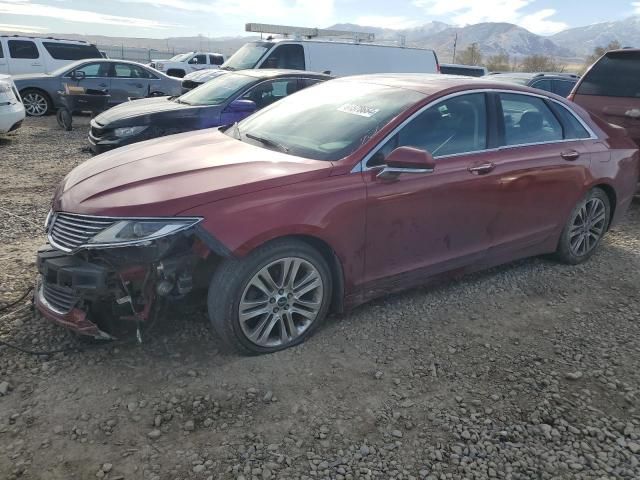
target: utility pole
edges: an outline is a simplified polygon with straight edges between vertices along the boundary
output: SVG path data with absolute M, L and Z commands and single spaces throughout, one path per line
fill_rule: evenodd
M 458 36 L 458 33 L 456 32 L 454 40 L 453 49 L 453 54 L 452 63 L 454 63 L 455 65 L 456 52 Z

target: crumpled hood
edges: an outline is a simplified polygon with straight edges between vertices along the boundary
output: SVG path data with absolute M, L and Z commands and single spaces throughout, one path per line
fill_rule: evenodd
M 114 216 L 171 216 L 192 208 L 222 199 L 329 175 L 332 167 L 331 162 L 306 159 L 266 149 L 233 139 L 215 129 L 208 129 L 171 136 L 139 143 L 96 156 L 72 170 L 58 187 L 53 200 L 53 210 L 82 214 Z
M 101 126 L 107 126 L 112 123 L 131 118 L 146 115 L 152 115 L 156 113 L 162 113 L 166 112 L 197 108 L 189 105 L 178 103 L 168 99 L 171 97 L 158 97 L 154 98 L 148 98 L 135 100 L 126 102 L 109 109 L 99 115 L 94 119 L 97 124 Z

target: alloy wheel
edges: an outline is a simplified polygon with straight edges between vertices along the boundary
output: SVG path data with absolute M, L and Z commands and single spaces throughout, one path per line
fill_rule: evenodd
M 247 339 L 258 346 L 267 347 L 278 347 L 292 343 L 310 327 L 317 318 L 321 308 L 324 292 L 323 280 L 317 268 L 307 260 L 297 257 L 286 257 L 272 262 L 257 272 L 248 282 L 240 299 L 238 312 L 240 326 Z
M 48 108 L 48 103 L 45 97 L 41 94 L 34 92 L 29 92 L 22 98 L 26 113 L 31 116 L 42 116 L 47 112 Z
M 598 198 L 591 198 L 581 207 L 575 216 L 569 231 L 569 240 L 571 253 L 578 257 L 584 256 L 591 252 L 598 244 L 606 229 L 606 207 L 603 201 Z

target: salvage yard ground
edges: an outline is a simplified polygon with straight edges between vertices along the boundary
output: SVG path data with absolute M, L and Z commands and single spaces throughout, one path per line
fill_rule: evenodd
M 140 345 L 86 346 L 24 309 L 0 320 L 0 339 L 41 351 L 74 345 L 83 349 L 41 358 L 0 347 L 0 479 L 147 479 L 404 478 L 455 479 L 640 478 L 640 203 L 635 202 L 624 224 L 611 233 L 596 256 L 584 266 L 568 267 L 543 258 L 522 261 L 434 288 L 419 289 L 373 302 L 328 322 L 306 344 L 270 356 L 244 357 L 224 351 L 210 329 L 204 312 L 198 305 L 188 312 L 171 311 Z M 5 305 L 34 284 L 34 253 L 44 240 L 42 226 L 54 187 L 69 170 L 90 157 L 80 149 L 86 145 L 87 118 L 76 119 L 76 131 L 62 132 L 53 118 L 28 119 L 18 135 L 0 139 L 0 305 Z

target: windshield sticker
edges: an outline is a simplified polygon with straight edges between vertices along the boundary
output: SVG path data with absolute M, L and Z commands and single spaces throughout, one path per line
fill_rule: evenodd
M 349 104 L 345 104 L 338 108 L 338 111 L 351 114 L 368 118 L 371 118 L 381 110 L 361 105 Z

